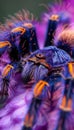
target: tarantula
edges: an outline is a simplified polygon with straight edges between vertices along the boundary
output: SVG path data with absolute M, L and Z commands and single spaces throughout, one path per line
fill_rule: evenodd
M 66 116 L 62 116 L 65 114 L 58 114 L 61 113 L 70 112 L 72 109 L 73 92 L 74 74 L 72 73 L 73 69 L 73 59 L 71 58 L 73 55 L 73 51 L 70 47 L 70 53 L 69 52 L 67 48 L 66 48 L 65 52 L 63 46 L 62 48 L 60 44 L 63 44 L 62 35 L 60 36 L 58 41 L 57 44 L 58 48 L 54 45 L 54 39 L 57 27 L 59 25 L 60 21 L 60 16 L 58 15 L 53 15 L 49 18 L 48 23 L 48 29 L 45 41 L 44 48 L 40 50 L 39 45 L 37 39 L 35 25 L 37 23 L 33 23 L 33 21 L 29 20 L 23 16 L 17 14 L 18 20 L 18 21 L 14 17 L 13 20 L 6 23 L 7 27 L 6 29 L 4 26 L 4 31 L 1 30 L 0 39 L 0 49 L 1 71 L 0 84 L 1 94 L 1 99 L 0 101 L 1 103 L 5 101 L 9 95 L 8 90 L 11 86 L 10 82 L 13 79 L 17 80 L 17 78 L 20 73 L 20 78 L 19 82 L 21 82 L 26 85 L 29 84 L 33 94 L 32 95 L 33 97 L 24 120 L 23 130 L 29 130 L 36 129 L 36 126 L 41 124 L 46 127 L 44 128 L 47 129 L 58 129 L 59 130 L 62 125 L 64 129 L 63 123 L 65 120 Z M 54 123 L 55 124 L 55 128 L 54 128 L 54 124 L 51 128 L 50 124 L 53 119 L 53 112 L 55 113 L 56 117 L 56 119 Z M 28 86 L 23 89 L 28 89 Z M 65 53 L 66 50 L 69 54 Z M 15 19 L 15 22 L 13 22 L 14 19 Z M 51 115 L 50 117 L 50 113 L 51 111 Z M 59 119 L 59 123 L 57 123 L 58 121 Z M 71 56 L 70 58 L 69 53 Z M 64 50 L 59 49 L 60 48 Z M 38 119 L 37 117 L 38 114 Z

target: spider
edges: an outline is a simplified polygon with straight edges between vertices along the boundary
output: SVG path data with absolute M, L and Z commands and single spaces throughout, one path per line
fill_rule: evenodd
M 63 80 L 64 80 L 63 76 L 65 66 L 69 64 L 68 68 L 71 65 L 72 61 L 71 57 L 64 51 L 54 46 L 54 36 L 57 26 L 59 18 L 59 16 L 55 15 L 51 16 L 49 20 L 47 36 L 45 41 L 45 45 L 43 49 L 39 49 L 39 46 L 37 40 L 35 27 L 33 26 L 32 22 L 26 20 L 22 20 L 22 18 L 17 15 L 19 18 L 19 24 L 17 24 L 17 20 L 15 20 L 15 23 L 11 22 L 13 23 L 8 22 L 8 30 L 6 30 L 5 37 L 1 38 L 0 47 L 1 51 L 0 52 L 2 64 L 3 69 L 1 72 L 1 85 L 2 89 L 1 100 L 6 94 L 8 97 L 8 87 L 10 83 L 10 80 L 13 76 L 15 80 L 19 72 L 20 73 L 23 84 L 27 84 L 32 81 L 32 85 L 31 87 L 33 91 L 33 97 L 29 108 L 25 118 L 24 121 L 24 125 L 22 129 L 25 130 L 30 130 L 38 124 L 40 125 L 41 120 L 43 125 L 45 125 L 48 123 L 48 119 L 46 114 L 52 113 L 53 116 L 52 110 L 53 111 L 57 111 L 58 114 L 58 108 L 62 109 L 63 110 L 70 110 L 71 106 L 69 103 L 70 100 L 67 101 L 66 96 L 63 98 L 62 102 L 65 102 L 65 106 L 63 103 L 59 105 L 60 104 L 56 102 L 61 102 L 62 96 L 64 92 Z M 40 116 L 39 112 L 44 109 L 45 103 L 47 104 L 45 110 L 46 112 L 41 115 Z M 3 56 L 5 56 L 8 55 L 8 59 L 5 59 L 8 61 L 3 62 Z M 59 117 L 57 115 L 57 120 L 55 121 L 56 127 L 58 127 L 56 123 Z M 13 73 L 17 73 L 15 78 Z M 55 99 L 55 93 L 57 93 L 56 100 Z M 50 116 L 49 118 L 50 122 L 52 119 Z M 70 92 L 70 96 L 73 93 L 71 92 Z M 69 99 L 73 96 L 71 96 L 67 98 L 69 98 Z M 50 126 L 48 124 L 48 130 Z M 5 101 L 6 96 L 3 100 Z M 3 31 L 1 35 L 4 33 Z M 59 96 L 60 94 L 60 98 L 59 100 Z M 37 119 L 37 115 L 39 116 Z M 51 46 L 48 45 L 50 44 Z M 72 72 L 71 70 L 70 73 Z

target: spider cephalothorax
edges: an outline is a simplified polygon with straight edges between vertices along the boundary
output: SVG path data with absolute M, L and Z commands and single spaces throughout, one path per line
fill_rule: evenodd
M 29 59 L 28 57 L 26 62 L 26 60 L 24 61 L 25 63 L 24 67 L 23 65 L 23 70 L 22 75 L 24 79 L 25 82 L 27 78 L 28 80 L 28 77 L 26 76 L 32 77 L 34 80 L 35 76 L 37 78 L 41 78 L 38 80 L 42 79 L 42 77 L 44 78 L 49 72 L 53 71 L 53 67 L 56 71 L 57 70 L 56 68 L 60 67 L 67 63 L 67 61 L 68 63 L 70 59 L 69 55 L 67 55 L 64 51 L 60 50 L 53 46 L 51 46 L 44 49 L 40 50 L 39 50 L 35 52 L 30 56 L 29 55 Z M 38 77 L 37 75 L 38 73 Z

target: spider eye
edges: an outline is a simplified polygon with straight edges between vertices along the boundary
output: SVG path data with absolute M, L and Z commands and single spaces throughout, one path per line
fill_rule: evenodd
M 36 57 L 41 59 L 45 59 L 44 55 L 40 53 L 35 55 L 37 56 Z

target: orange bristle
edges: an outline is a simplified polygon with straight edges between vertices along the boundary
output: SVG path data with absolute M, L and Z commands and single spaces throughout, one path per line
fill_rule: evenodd
M 7 46 L 11 46 L 11 43 L 7 41 L 1 41 L 0 44 L 0 48 L 6 47 Z
M 26 29 L 22 27 L 17 27 L 13 29 L 12 30 L 11 32 L 13 33 L 16 32 L 21 32 L 21 34 L 24 34 L 26 31 Z
M 34 96 L 36 97 L 40 95 L 45 86 L 49 86 L 49 84 L 47 82 L 40 80 L 36 85 L 34 89 Z
M 72 62 L 68 63 L 68 65 L 69 71 L 73 79 L 74 77 L 74 62 Z
M 4 69 L 2 73 L 2 76 L 5 77 L 7 76 L 11 69 L 13 69 L 13 66 L 8 64 Z

